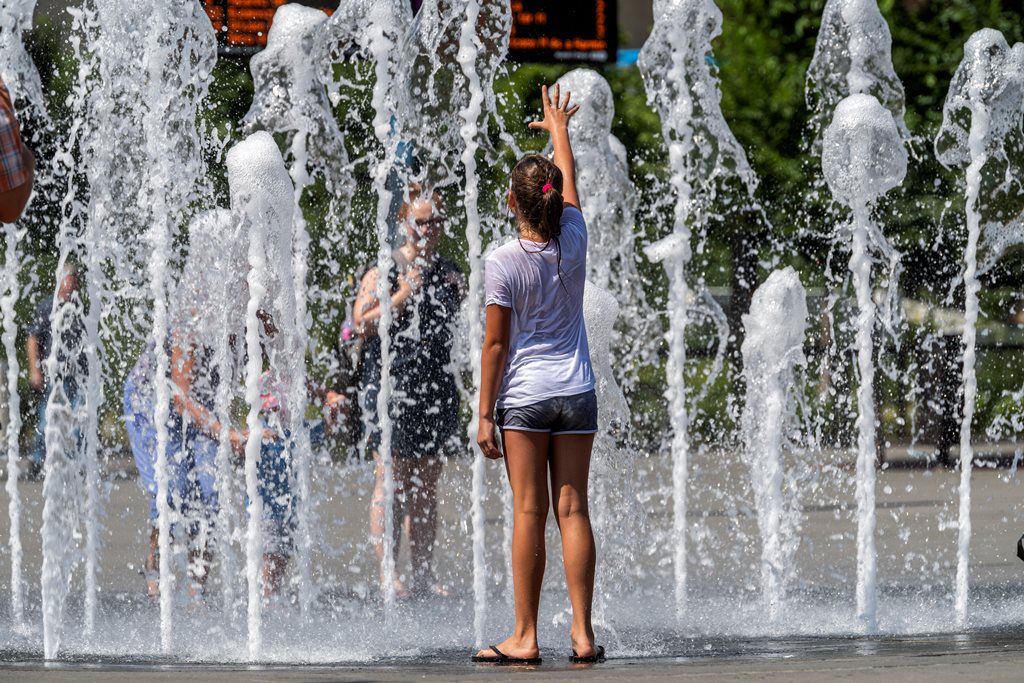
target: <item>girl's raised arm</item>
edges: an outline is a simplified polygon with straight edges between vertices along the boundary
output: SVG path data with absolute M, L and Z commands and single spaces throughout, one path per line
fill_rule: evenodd
M 542 86 L 542 97 L 544 117 L 542 121 L 535 121 L 528 124 L 531 129 L 546 130 L 549 134 L 553 148 L 553 161 L 563 175 L 562 195 L 565 204 L 580 209 L 580 202 L 576 186 L 575 163 L 570 141 L 568 122 L 579 109 L 579 104 L 571 105 L 571 92 L 566 92 L 564 98 L 561 98 L 560 87 L 557 83 L 554 87 L 554 100 L 550 99 L 547 86 Z

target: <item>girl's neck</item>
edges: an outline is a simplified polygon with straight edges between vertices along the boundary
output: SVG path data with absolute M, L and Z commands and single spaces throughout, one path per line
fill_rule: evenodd
M 525 240 L 538 243 L 543 243 L 548 241 L 541 236 L 537 231 L 526 224 L 522 222 L 520 222 L 517 227 L 519 238 Z

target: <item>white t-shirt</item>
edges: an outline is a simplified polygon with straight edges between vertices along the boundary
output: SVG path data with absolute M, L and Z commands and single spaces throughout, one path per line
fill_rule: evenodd
M 578 209 L 567 206 L 561 217 L 561 236 L 547 244 L 515 239 L 501 246 L 487 258 L 485 270 L 486 305 L 494 304 L 512 309 L 509 351 L 497 404 L 499 408 L 521 407 L 559 396 L 570 396 L 590 391 L 595 386 L 583 314 L 583 300 L 586 276 L 587 230 L 583 215 Z M 560 279 L 558 260 L 559 248 L 561 252 Z

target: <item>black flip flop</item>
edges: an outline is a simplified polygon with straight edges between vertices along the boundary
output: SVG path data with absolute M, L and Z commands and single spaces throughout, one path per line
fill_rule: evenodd
M 542 657 L 530 658 L 522 658 L 510 657 L 501 652 L 498 648 L 492 645 L 488 647 L 498 656 L 492 657 L 474 655 L 471 660 L 473 663 L 486 663 L 500 665 L 538 665 L 542 663 Z
M 588 656 L 579 656 L 575 650 L 572 649 L 571 662 L 575 664 L 602 663 L 606 661 L 605 654 L 605 648 L 602 646 L 597 646 L 596 653 Z

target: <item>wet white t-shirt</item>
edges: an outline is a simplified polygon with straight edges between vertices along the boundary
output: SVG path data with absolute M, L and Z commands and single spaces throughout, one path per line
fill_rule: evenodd
M 546 245 L 525 240 L 513 240 L 495 250 L 487 259 L 485 270 L 486 305 L 497 305 L 512 309 L 509 352 L 497 403 L 498 408 L 522 407 L 555 397 L 570 396 L 590 391 L 595 386 L 583 314 L 583 300 L 586 276 L 587 230 L 582 213 L 576 208 L 566 207 L 561 218 L 561 236 Z M 559 249 L 561 253 L 560 269 L 558 259 Z

